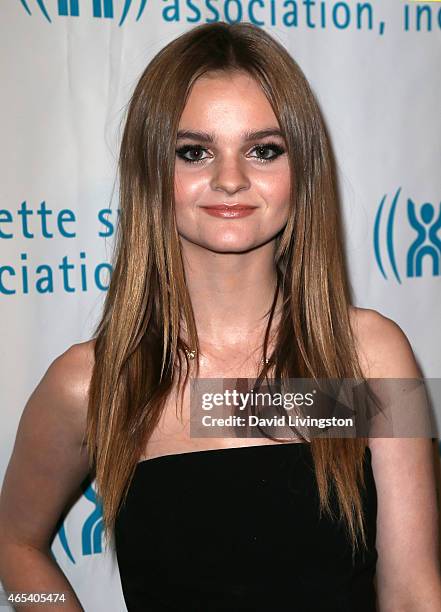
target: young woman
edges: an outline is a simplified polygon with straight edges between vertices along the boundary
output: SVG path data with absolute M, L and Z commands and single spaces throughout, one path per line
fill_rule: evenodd
M 138 82 L 129 105 L 120 154 L 120 216 L 112 278 L 101 320 L 91 341 L 72 346 L 52 363 L 25 407 L 3 487 L 0 509 L 1 544 L 0 577 L 6 590 L 68 591 L 71 603 L 62 610 L 82 609 L 74 592 L 48 553 L 56 521 L 89 471 L 95 476 L 108 538 L 113 534 L 127 610 L 210 612 L 216 610 L 364 612 L 441 612 L 441 588 L 437 549 L 437 509 L 430 439 L 294 438 L 285 443 L 269 438 L 194 438 L 190 437 L 190 378 L 254 378 L 264 374 L 276 378 L 412 378 L 421 376 L 406 336 L 394 322 L 374 311 L 352 307 L 344 265 L 335 172 L 327 135 L 315 98 L 299 67 L 282 46 L 262 30 L 251 25 L 218 23 L 198 26 L 171 42 L 153 58 Z

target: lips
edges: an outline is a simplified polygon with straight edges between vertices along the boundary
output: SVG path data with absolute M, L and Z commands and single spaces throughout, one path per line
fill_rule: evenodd
M 240 219 L 252 215 L 254 211 L 257 207 L 243 204 L 230 205 L 220 204 L 222 205 L 206 206 L 201 207 L 204 212 L 210 216 L 225 219 Z
M 212 210 L 229 211 L 231 211 L 249 210 L 257 207 L 249 205 L 242 205 L 236 204 L 238 205 L 222 205 L 206 206 L 202 206 L 202 208 L 210 209 Z

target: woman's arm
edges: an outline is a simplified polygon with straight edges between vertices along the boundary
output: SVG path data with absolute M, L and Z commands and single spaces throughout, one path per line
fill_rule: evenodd
M 438 529 L 439 519 L 437 505 L 432 443 L 430 438 L 370 438 L 369 443 L 372 454 L 372 464 L 378 497 L 377 542 L 378 557 L 377 572 L 377 585 L 379 612 L 441 612 L 441 577 L 438 550 Z M 368 378 L 422 378 L 411 347 L 406 336 L 398 325 L 375 311 L 359 309 L 359 338 L 366 360 Z
M 0 498 L 0 580 L 5 591 L 65 593 L 67 603 L 58 605 L 14 604 L 17 610 L 45 610 L 69 612 L 82 611 L 82 607 L 66 577 L 50 555 L 50 547 L 55 528 L 60 516 L 89 472 L 87 455 L 82 443 L 86 422 L 88 385 L 93 364 L 93 352 L 91 341 L 74 345 L 56 359 L 52 363 L 28 400 L 21 417 L 12 454 L 6 472 Z

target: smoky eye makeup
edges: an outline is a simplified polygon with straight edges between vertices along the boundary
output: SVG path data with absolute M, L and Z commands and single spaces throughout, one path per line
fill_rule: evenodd
M 257 152 L 257 157 L 253 155 L 251 157 L 262 163 L 269 163 L 274 161 L 286 152 L 286 148 L 280 144 L 273 142 L 265 142 L 263 143 L 259 143 L 253 146 L 250 153 Z M 200 164 L 211 157 L 202 156 L 207 153 L 207 149 L 199 144 L 184 144 L 176 148 L 176 155 L 185 162 L 191 164 Z M 196 154 L 196 158 L 192 157 Z M 269 157 L 266 155 L 270 153 Z

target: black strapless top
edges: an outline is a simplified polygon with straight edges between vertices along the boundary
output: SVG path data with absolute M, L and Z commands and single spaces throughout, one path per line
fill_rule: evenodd
M 376 537 L 377 495 L 371 464 L 371 450 L 366 446 L 365 465 L 366 490 L 363 494 L 368 550 L 357 552 L 353 562 L 350 543 L 343 524 L 331 521 L 326 513 L 319 518 L 319 505 L 310 446 L 302 443 L 275 444 L 189 452 L 152 458 L 139 462 L 125 504 L 121 506 L 115 525 L 115 545 L 124 598 L 129 612 L 240 612 L 376 612 L 374 578 L 377 558 Z M 336 499 L 331 496 L 332 508 L 337 511 Z

